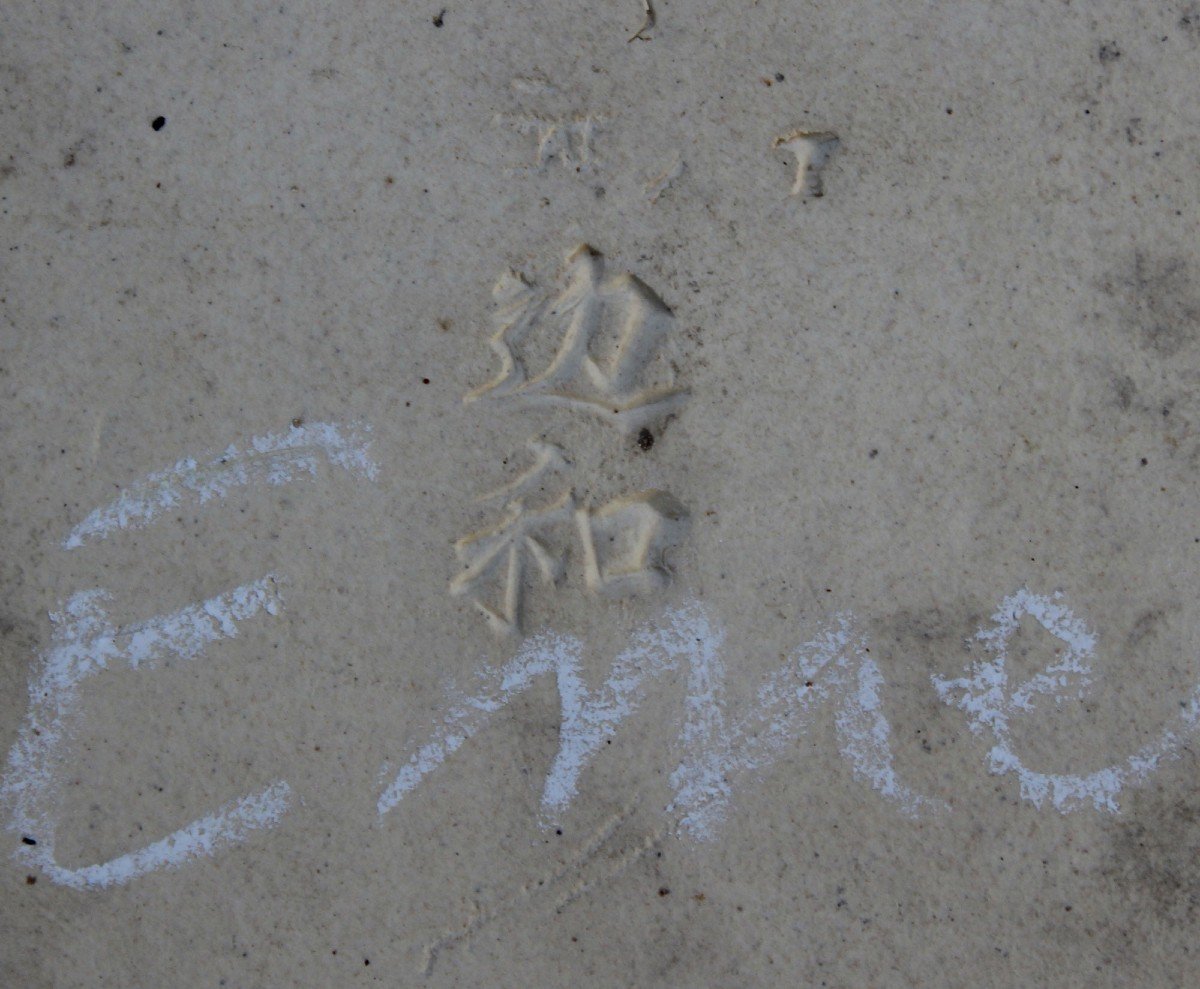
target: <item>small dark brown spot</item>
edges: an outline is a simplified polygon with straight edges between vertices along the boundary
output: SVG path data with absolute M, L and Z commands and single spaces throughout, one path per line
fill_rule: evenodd
M 653 447 L 655 440 L 653 435 L 648 428 L 643 427 L 638 434 L 637 443 L 638 447 L 643 451 L 648 451 Z
M 444 25 L 444 16 L 447 12 L 444 7 L 437 15 L 433 17 L 432 22 L 435 27 L 441 29 Z
M 37 877 L 32 875 L 27 875 L 25 880 L 27 885 L 34 885 L 37 881 Z
M 660 887 L 657 894 L 661 897 L 666 897 L 670 892 L 669 888 L 664 887 Z
M 303 425 L 304 421 L 302 417 L 297 417 L 292 419 L 292 426 L 295 428 L 299 428 Z

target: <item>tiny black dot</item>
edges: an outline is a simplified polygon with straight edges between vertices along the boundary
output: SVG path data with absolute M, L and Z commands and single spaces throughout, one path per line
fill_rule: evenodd
M 27 836 L 23 836 L 21 840 L 25 844 L 31 846 L 36 846 L 37 842 L 34 838 Z
M 433 25 L 437 28 L 441 29 L 444 25 L 444 16 L 447 10 L 443 8 L 432 20 Z
M 370 960 L 368 959 L 364 959 L 364 963 L 365 967 L 370 965 Z
M 556 835 L 562 836 L 563 832 L 561 828 L 560 829 L 556 829 Z
M 785 81 L 785 77 L 783 73 L 777 72 L 775 75 L 775 81 L 780 82 Z
M 652 432 L 647 428 L 643 427 L 638 434 L 637 443 L 638 447 L 643 451 L 647 451 L 653 447 L 655 441 Z
M 37 880 L 36 876 L 31 875 L 27 875 L 25 880 L 27 885 L 32 885 L 36 884 Z
M 426 384 L 426 385 L 430 383 L 430 379 L 428 378 L 423 378 L 421 383 Z
M 155 131 L 159 131 L 165 126 L 166 122 L 165 117 L 159 116 L 152 121 L 151 126 Z
M 663 897 L 669 895 L 670 891 L 667 887 L 663 887 L 658 890 L 658 896 Z
M 1140 462 L 1142 466 L 1144 466 L 1148 465 L 1148 459 L 1146 458 L 1141 458 Z

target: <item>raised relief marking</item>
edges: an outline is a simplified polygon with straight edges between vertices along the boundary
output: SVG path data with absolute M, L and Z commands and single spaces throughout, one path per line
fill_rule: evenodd
M 683 505 L 669 493 L 662 491 L 648 491 L 614 499 L 598 509 L 579 508 L 575 514 L 583 550 L 586 583 L 590 590 L 612 596 L 658 590 L 668 582 L 670 572 L 665 559 L 666 552 L 683 542 L 690 518 Z
M 557 92 L 556 88 L 542 72 L 534 72 L 527 76 L 519 76 L 511 80 L 510 85 L 514 92 L 520 95 L 545 96 L 551 96 Z
M 645 191 L 648 201 L 652 204 L 656 204 L 661 196 L 674 185 L 677 180 L 681 178 L 686 169 L 686 162 L 680 157 L 676 157 L 669 165 L 645 184 Z
M 489 340 L 489 346 L 500 359 L 501 367 L 496 377 L 484 385 L 467 393 L 462 400 L 467 404 L 486 397 L 494 398 L 509 395 L 525 383 L 526 374 L 523 362 L 518 359 L 515 351 L 539 323 L 547 306 L 547 300 L 535 292 L 523 274 L 510 270 L 499 277 L 492 290 L 494 304 L 493 323 L 496 328 Z
M 1117 796 L 1125 786 L 1142 784 L 1164 761 L 1177 757 L 1182 746 L 1200 728 L 1200 686 L 1183 703 L 1177 727 L 1166 729 L 1158 737 L 1121 763 L 1084 774 L 1061 774 L 1041 772 L 1028 767 L 1016 751 L 1010 728 L 1011 719 L 1033 710 L 1033 699 L 1044 694 L 1058 704 L 1071 697 L 1081 698 L 1091 681 L 1096 635 L 1060 602 L 1060 593 L 1048 598 L 1023 589 L 1003 600 L 989 628 L 981 629 L 976 634 L 993 658 L 970 665 L 965 676 L 949 680 L 935 675 L 931 680 L 941 700 L 966 712 L 969 729 L 978 735 L 988 731 L 996 741 L 989 754 L 989 769 L 994 775 L 1016 774 L 1022 798 L 1040 808 L 1047 800 L 1063 814 L 1091 803 L 1098 810 L 1118 812 Z M 1064 645 L 1061 658 L 1024 683 L 1010 685 L 1007 658 L 1008 643 L 1024 615 L 1030 617 Z
M 505 500 L 502 519 L 495 525 L 457 540 L 456 553 L 466 568 L 449 582 L 450 594 L 469 598 L 498 635 L 519 634 L 530 558 L 545 585 L 557 588 L 565 579 L 569 537 L 571 519 L 579 539 L 586 587 L 591 591 L 611 597 L 652 592 L 668 584 L 671 572 L 666 560 L 667 552 L 682 542 L 689 524 L 688 512 L 680 502 L 665 491 L 647 491 L 615 498 L 598 508 L 576 507 L 574 491 L 564 487 L 546 503 L 530 504 L 536 493 L 545 492 L 550 478 L 565 473 L 573 466 L 561 449 L 543 441 L 527 443 L 534 463 L 513 480 L 476 500 L 481 501 Z
M 516 128 L 519 133 L 535 135 L 537 142 L 535 160 L 531 167 L 533 171 L 544 172 L 551 162 L 556 161 L 564 168 L 577 173 L 592 170 L 599 165 L 593 147 L 594 136 L 608 120 L 602 114 L 586 114 L 567 117 L 553 117 L 534 114 L 497 115 L 496 121 Z
M 668 354 L 674 314 L 651 288 L 631 273 L 608 274 L 603 256 L 585 243 L 570 251 L 555 289 L 540 291 L 517 271 L 503 273 L 493 288 L 495 308 L 489 345 L 501 363 L 495 378 L 464 396 L 465 403 L 493 400 L 578 411 L 612 424 L 623 434 L 638 434 L 638 448 L 648 452 L 655 442 L 649 426 L 683 404 L 689 392 L 675 383 L 675 367 Z M 551 502 L 534 509 L 528 503 L 525 492 L 544 491 L 548 472 L 563 473 L 573 466 L 564 451 L 541 440 L 529 444 L 534 464 L 517 478 L 484 498 L 507 498 L 500 524 L 459 540 L 455 550 L 467 569 L 450 580 L 451 594 L 469 597 L 498 634 L 520 633 L 527 557 L 531 555 L 546 584 L 558 585 L 566 573 L 566 552 L 551 551 L 541 537 L 572 514 L 581 545 L 585 585 L 591 592 L 610 596 L 658 590 L 670 579 L 666 553 L 682 541 L 689 521 L 685 507 L 668 492 L 655 490 L 622 494 L 596 507 L 588 498 L 586 477 Z M 576 509 L 575 490 L 581 490 L 582 505 Z M 488 588 L 500 584 L 499 594 Z
M 480 496 L 476 500 L 482 502 L 490 501 L 501 497 L 522 495 L 543 481 L 547 476 L 561 474 L 567 471 L 571 465 L 564 452 L 555 445 L 531 439 L 526 445 L 533 457 L 533 462 L 530 467 L 520 474 L 511 482 Z
M 670 309 L 644 282 L 629 273 L 607 276 L 603 256 L 585 243 L 568 254 L 559 294 L 546 301 L 518 275 L 503 276 L 496 290 L 499 328 L 490 343 L 501 359 L 501 372 L 492 382 L 466 395 L 465 402 L 494 397 L 517 398 L 523 401 L 579 409 L 612 423 L 625 433 L 635 432 L 681 405 L 688 391 L 674 385 L 674 371 L 662 354 L 674 318 Z M 531 373 L 522 354 L 523 346 L 536 334 L 548 334 L 558 343 L 553 358 L 545 368 Z
M 569 464 L 560 450 L 550 444 L 530 443 L 535 463 L 512 482 L 484 496 L 484 500 L 507 498 L 501 520 L 495 525 L 459 539 L 455 545 L 456 553 L 466 569 L 453 578 L 449 588 L 452 596 L 466 596 L 486 618 L 493 631 L 503 635 L 519 633 L 521 626 L 521 614 L 528 559 L 532 559 L 545 584 L 555 585 L 563 579 L 565 572 L 565 551 L 552 549 L 546 537 L 571 519 L 575 506 L 572 492 L 568 488 L 547 504 L 533 507 L 527 505 L 527 494 L 548 476 L 563 470 Z M 499 585 L 499 603 L 489 603 L 490 588 Z
M 794 155 L 796 162 L 796 174 L 790 193 L 808 198 L 821 198 L 824 194 L 822 170 L 839 143 L 837 135 L 831 132 L 798 130 L 776 138 L 773 147 L 786 149 Z
M 656 21 L 656 13 L 651 0 L 642 0 L 643 6 L 643 23 L 636 33 L 631 36 L 627 41 L 632 42 L 635 40 L 650 41 L 652 39 L 645 33 L 654 28 Z

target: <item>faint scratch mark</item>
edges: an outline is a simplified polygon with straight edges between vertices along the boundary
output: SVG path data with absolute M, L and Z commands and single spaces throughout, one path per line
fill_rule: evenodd
M 492 907 L 478 910 L 460 930 L 442 935 L 427 946 L 423 954 L 422 976 L 426 978 L 430 977 L 438 959 L 443 951 L 467 942 L 492 921 L 526 903 L 536 894 L 550 891 L 561 886 L 573 875 L 584 869 L 605 847 L 621 826 L 633 813 L 634 805 L 630 804 L 611 816 L 600 824 L 573 860 L 542 878 L 528 882 L 511 895 L 501 900 Z M 577 883 L 563 895 L 556 898 L 553 909 L 558 909 L 605 879 L 628 867 L 629 863 L 619 859 L 616 864 L 616 871 L 610 870 L 591 882 Z M 655 834 L 652 841 L 657 842 L 662 835 Z M 638 850 L 638 856 L 644 852 L 644 848 Z

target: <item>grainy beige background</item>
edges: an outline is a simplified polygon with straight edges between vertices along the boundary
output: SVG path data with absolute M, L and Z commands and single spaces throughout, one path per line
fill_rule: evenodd
M 279 776 L 304 800 L 279 828 L 222 855 L 99 893 L 64 890 L 10 862 L 0 872 L 0 982 L 7 986 L 1184 986 L 1200 976 L 1200 802 L 1192 747 L 1110 814 L 1034 809 L 1010 778 L 986 775 L 987 744 L 932 692 L 929 674 L 957 675 L 972 656 L 965 642 L 1013 590 L 1058 591 L 1099 631 L 1098 684 L 1088 701 L 1021 726 L 1029 761 L 1066 773 L 1110 765 L 1158 734 L 1200 674 L 1196 615 L 1200 196 L 1200 5 L 1192 3 L 838 3 L 659 1 L 651 41 L 628 41 L 642 19 L 638 2 L 38 3 L 8 0 L 0 13 L 0 744 L 11 746 L 26 710 L 26 681 L 58 602 L 83 587 L 108 587 L 120 622 L 172 610 L 273 570 L 286 575 L 286 612 L 193 663 L 146 675 L 115 671 L 90 683 L 59 852 L 68 865 L 109 859 Z M 525 696 L 389 816 L 376 817 L 380 765 L 403 761 L 443 707 L 445 685 L 508 655 L 466 603 L 447 596 L 455 539 L 484 517 L 471 498 L 506 475 L 502 461 L 548 423 L 567 441 L 585 434 L 570 415 L 485 414 L 460 398 L 492 375 L 490 285 L 509 266 L 549 283 L 565 252 L 584 240 L 658 290 L 677 315 L 676 359 L 693 397 L 645 453 L 609 432 L 596 479 L 669 486 L 694 512 L 671 589 L 646 601 L 600 603 L 577 590 L 531 597 L 530 621 L 582 635 L 597 679 L 635 625 L 692 595 L 724 623 L 733 702 L 741 704 L 815 624 L 846 608 L 864 621 L 885 677 L 899 771 L 914 787 L 952 802 L 953 813 L 912 823 L 849 774 L 826 719 L 760 781 L 739 791 L 721 841 L 691 846 L 662 833 L 680 684 L 663 680 L 585 776 L 560 837 L 537 828 L 539 784 L 557 747 L 558 703 L 551 682 Z M 282 489 L 246 488 L 217 505 L 68 554 L 58 544 L 74 523 L 145 473 L 299 419 L 372 422 L 379 480 L 362 485 L 340 471 Z M 603 114 L 591 170 L 534 165 L 537 143 L 504 116 Z M 594 831 L 615 813 L 629 814 L 607 855 L 646 846 L 628 867 L 560 908 L 536 883 L 575 863 Z M 821 200 L 790 198 L 794 162 L 771 142 L 797 127 L 838 133 Z M 491 917 L 422 975 L 426 947 L 480 916 Z M 652 204 L 644 185 L 679 157 L 686 171 Z M 513 79 L 546 79 L 554 92 L 531 92 Z

